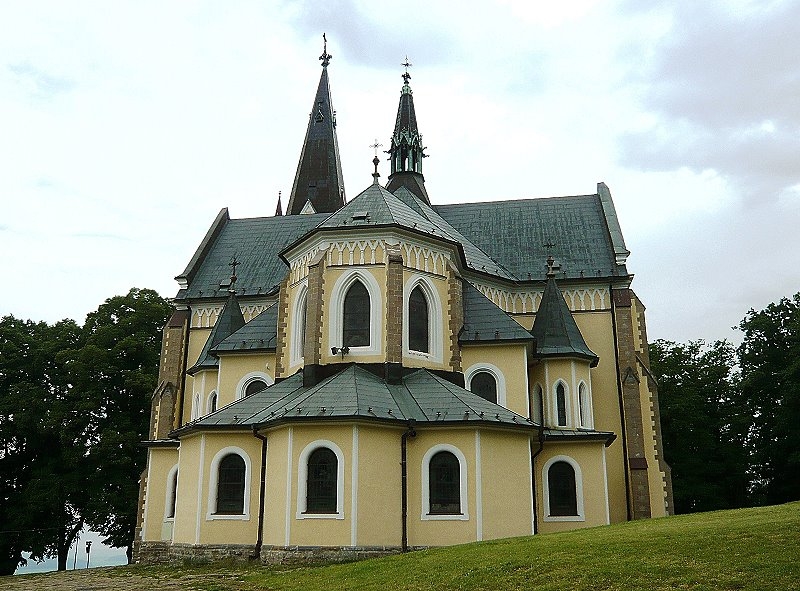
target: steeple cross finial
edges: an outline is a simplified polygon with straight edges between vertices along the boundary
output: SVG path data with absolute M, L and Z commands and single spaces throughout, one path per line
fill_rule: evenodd
M 378 148 L 384 147 L 383 146 L 383 144 L 379 143 L 378 139 L 376 137 L 375 142 L 375 143 L 370 145 L 369 147 L 374 149 L 374 154 L 377 158 Z
M 408 68 L 413 66 L 413 64 L 409 62 L 409 58 L 406 54 L 405 62 L 400 64 L 405 67 L 405 71 L 404 74 L 402 74 L 405 84 L 409 84 L 408 83 L 411 77 L 410 73 L 408 72 Z
M 547 277 L 555 277 L 556 271 L 561 267 L 555 261 L 551 251 L 555 244 L 549 241 L 543 245 L 548 251 L 547 264 Z
M 322 67 L 327 67 L 329 64 L 333 56 L 327 53 L 327 42 L 326 35 L 327 34 L 323 33 L 324 47 L 322 55 L 318 59 L 322 61 Z
M 237 279 L 236 272 L 236 267 L 241 263 L 236 259 L 236 255 L 234 254 L 229 264 L 232 268 L 232 272 L 230 284 L 232 290 L 234 284 Z

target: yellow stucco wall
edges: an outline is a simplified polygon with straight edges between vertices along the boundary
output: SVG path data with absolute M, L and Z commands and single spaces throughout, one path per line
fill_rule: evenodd
M 565 442 L 560 444 L 546 443 L 541 453 L 536 457 L 535 466 L 537 481 L 537 500 L 539 532 L 547 533 L 608 524 L 606 496 L 606 482 L 603 470 L 603 456 L 604 444 L 600 442 Z M 583 519 L 550 518 L 546 513 L 544 495 L 546 474 L 543 470 L 549 460 L 564 456 L 571 458 L 579 466 L 582 485 Z M 576 470 L 576 482 L 579 477 Z
M 167 498 L 168 477 L 171 470 L 178 462 L 178 448 L 148 448 L 148 470 L 145 503 L 145 516 L 142 535 L 145 541 L 159 541 L 171 539 L 173 519 L 167 519 L 166 514 L 167 504 L 172 500 Z
M 528 417 L 528 390 L 526 345 L 518 343 L 499 345 L 468 345 L 461 347 L 462 365 L 467 381 L 470 369 L 479 366 L 493 366 L 502 373 L 502 378 L 505 383 L 505 407 L 523 416 Z M 502 403 L 500 389 L 502 384 L 498 383 L 498 403 Z
M 240 395 L 240 385 L 245 377 L 261 377 L 262 373 L 268 384 L 274 382 L 275 368 L 275 353 L 261 353 L 225 354 L 220 355 L 219 374 L 219 393 L 218 408 L 234 402 Z

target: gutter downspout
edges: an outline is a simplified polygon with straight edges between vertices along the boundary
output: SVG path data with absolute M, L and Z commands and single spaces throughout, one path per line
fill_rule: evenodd
M 538 432 L 539 448 L 534 453 L 533 444 L 533 440 L 530 441 L 531 463 L 532 478 L 531 483 L 533 499 L 533 507 L 534 533 L 538 533 L 538 508 L 536 491 L 537 491 L 535 482 L 536 476 L 535 459 L 543 450 L 545 438 L 544 433 L 544 425 L 539 425 Z
M 627 436 L 625 422 L 624 403 L 619 362 L 618 336 L 616 316 L 616 305 L 614 301 L 613 290 L 613 284 L 609 284 L 609 292 L 611 295 L 611 303 L 612 325 L 614 342 L 615 366 L 619 403 L 620 420 L 625 484 L 627 520 L 632 521 L 630 482 L 628 459 Z
M 409 437 L 415 437 L 416 435 L 414 418 L 408 421 L 408 429 L 401 435 L 401 500 L 402 506 L 401 510 L 402 518 L 402 529 L 401 548 L 403 553 L 408 552 L 408 532 L 407 523 L 408 501 L 407 478 L 407 441 Z
M 261 440 L 261 457 L 260 480 L 258 520 L 258 530 L 257 539 L 253 553 L 250 557 L 251 560 L 259 560 L 263 543 L 264 508 L 265 502 L 266 459 L 267 449 L 267 437 L 258 433 L 256 426 L 254 424 L 252 433 L 254 437 Z

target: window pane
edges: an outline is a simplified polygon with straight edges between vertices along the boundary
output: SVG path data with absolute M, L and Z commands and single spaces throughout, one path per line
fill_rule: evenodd
M 217 493 L 217 514 L 243 514 L 244 507 L 245 464 L 243 459 L 238 454 L 229 454 L 223 458 L 219 465 Z
M 580 420 L 581 426 L 585 427 L 588 426 L 588 412 L 586 394 L 586 388 L 584 384 L 581 384 L 579 388 L 579 408 Z
M 408 321 L 409 331 L 409 349 L 422 352 L 429 352 L 429 328 L 428 307 L 426 299 L 421 287 L 417 286 L 411 293 L 409 300 L 409 317 Z
M 335 453 L 327 448 L 320 448 L 311 453 L 308 463 L 306 513 L 337 513 L 337 473 L 338 463 Z
M 548 471 L 548 482 L 550 513 L 551 516 L 574 516 L 578 515 L 577 506 L 577 500 L 575 474 L 573 467 L 567 462 L 560 461 L 553 464 Z
M 542 390 L 540 386 L 537 386 L 535 390 L 533 398 L 532 403 L 533 422 L 539 425 L 543 425 L 543 401 Z
M 430 514 L 461 514 L 460 501 L 460 468 L 458 460 L 455 455 L 449 452 L 444 451 L 436 453 L 431 459 L 429 467 L 429 486 Z
M 353 347 L 370 346 L 370 299 L 366 288 L 360 281 L 356 281 L 348 290 L 344 300 L 343 327 L 343 346 Z
M 563 383 L 558 383 L 556 390 L 556 398 L 557 416 L 558 426 L 567 426 L 567 421 L 566 406 L 565 389 Z
M 487 372 L 479 372 L 472 377 L 470 385 L 471 391 L 481 397 L 493 403 L 497 403 L 497 384 L 493 375 Z
M 175 516 L 176 505 L 177 497 L 177 485 L 178 473 L 176 469 L 171 482 L 171 494 L 167 516 L 169 518 L 174 518 Z
M 245 396 L 249 396 L 260 391 L 264 390 L 267 386 L 266 382 L 260 379 L 255 379 L 247 384 L 245 391 Z

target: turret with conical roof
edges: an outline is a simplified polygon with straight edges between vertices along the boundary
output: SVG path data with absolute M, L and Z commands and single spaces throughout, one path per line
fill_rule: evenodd
M 402 76 L 404 80 L 397 115 L 396 122 L 389 149 L 391 168 L 387 189 L 392 192 L 403 186 L 430 205 L 430 201 L 425 188 L 422 172 L 422 162 L 425 148 L 422 143 L 422 137 L 419 133 L 415 112 L 412 91 L 409 84 L 410 76 L 407 69 L 410 65 L 407 58 L 404 64 L 406 71 Z
M 286 211 L 286 215 L 294 215 L 302 213 L 331 213 L 340 208 L 345 202 L 345 194 L 336 131 L 335 110 L 333 112 L 327 69 L 332 57 L 327 51 L 327 41 L 324 34 L 325 43 L 323 52 L 320 58 L 323 69 L 313 104 L 297 170 Z

